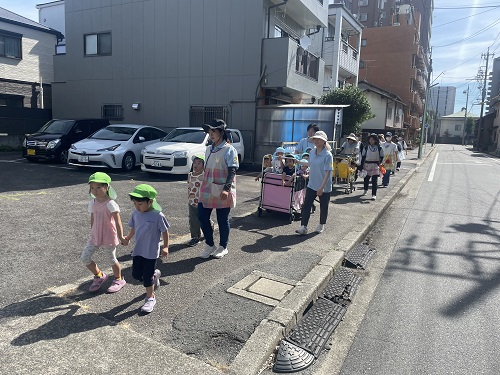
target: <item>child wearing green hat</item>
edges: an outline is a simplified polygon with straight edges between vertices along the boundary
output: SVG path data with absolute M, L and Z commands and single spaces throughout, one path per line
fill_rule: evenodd
M 94 275 L 94 279 L 88 291 L 97 291 L 109 277 L 101 271 L 97 265 L 92 259 L 93 254 L 100 248 L 111 253 L 112 266 L 114 277 L 112 284 L 108 289 L 108 293 L 118 292 L 127 283 L 121 274 L 121 268 L 116 256 L 116 246 L 123 241 L 123 231 L 119 207 L 115 201 L 116 197 L 116 193 L 110 184 L 112 179 L 105 173 L 101 172 L 96 172 L 90 176 L 88 181 L 89 189 L 92 199 L 89 203 L 88 210 L 90 214 L 90 219 L 91 231 L 89 240 L 85 246 L 81 256 L 81 260 Z
M 152 186 L 145 184 L 140 184 L 129 194 L 135 208 L 128 224 L 131 229 L 124 239 L 123 244 L 127 246 L 129 242 L 135 235 L 135 245 L 132 254 L 133 259 L 132 270 L 132 276 L 137 280 L 142 281 L 146 291 L 145 303 L 141 308 L 142 312 L 148 313 L 152 312 L 156 302 L 154 290 L 159 287 L 161 274 L 160 270 L 155 269 L 157 260 L 160 255 L 160 237 L 163 237 L 163 246 L 161 250 L 161 256 L 168 257 L 169 234 L 168 233 L 169 224 L 161 211 L 161 207 L 156 201 L 157 192 Z

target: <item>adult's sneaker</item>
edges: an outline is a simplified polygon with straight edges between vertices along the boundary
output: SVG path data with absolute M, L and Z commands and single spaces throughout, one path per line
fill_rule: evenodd
M 160 287 L 160 283 L 161 271 L 159 269 L 155 269 L 153 276 L 153 286 L 155 290 L 159 288 Z
M 146 298 L 144 305 L 141 307 L 141 311 L 147 313 L 148 313 L 152 312 L 156 303 L 156 301 L 155 297 L 150 297 L 152 298 Z
M 307 234 L 308 231 L 306 226 L 300 226 L 295 232 L 300 235 L 304 235 Z
M 366 196 L 368 194 L 368 190 L 364 190 L 363 194 L 362 195 L 362 196 Z
M 210 246 L 207 244 L 205 244 L 203 249 L 202 252 L 199 257 L 205 259 L 209 258 L 217 249 L 215 245 L 211 246 Z
M 319 224 L 316 228 L 315 232 L 318 233 L 322 233 L 324 231 L 325 225 L 323 224 Z
M 200 242 L 199 238 L 193 238 L 188 242 L 188 246 L 195 246 Z
M 228 252 L 228 249 L 223 247 L 224 246 L 219 246 L 216 250 L 212 255 L 215 258 L 220 259 L 224 257 Z
M 372 195 L 371 199 L 374 200 L 376 200 L 376 196 L 374 195 Z
M 97 291 L 108 278 L 108 277 L 104 272 L 101 277 L 95 276 L 94 277 L 93 281 L 90 287 L 89 286 L 89 291 L 94 292 L 92 291 Z
M 120 279 L 122 280 L 114 279 L 111 285 L 107 290 L 108 293 L 113 293 L 117 292 L 123 288 L 125 286 L 126 282 L 124 278 Z

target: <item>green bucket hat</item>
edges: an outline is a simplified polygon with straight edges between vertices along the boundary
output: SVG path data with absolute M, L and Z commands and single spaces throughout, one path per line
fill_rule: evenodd
M 204 154 L 197 154 L 193 155 L 191 159 L 192 159 L 193 163 L 195 159 L 199 159 L 203 161 L 204 164 L 206 160 L 206 158 Z
M 140 198 L 147 198 L 153 200 L 153 202 L 152 206 L 155 211 L 161 211 L 162 207 L 158 204 L 156 200 L 157 192 L 153 187 L 147 184 L 139 184 L 141 185 L 137 185 L 131 193 L 129 193 L 130 196 Z
M 111 187 L 111 180 L 110 176 L 103 172 L 96 172 L 89 177 L 89 182 L 88 180 L 89 185 L 92 182 L 106 184 L 109 186 L 108 192 L 108 196 L 112 199 L 115 200 L 117 197 L 116 191 Z M 96 197 L 91 194 L 92 198 Z

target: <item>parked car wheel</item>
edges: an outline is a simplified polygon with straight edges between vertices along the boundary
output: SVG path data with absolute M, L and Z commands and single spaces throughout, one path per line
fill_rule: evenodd
M 27 157 L 26 159 L 30 162 L 34 163 L 32 162 L 36 162 L 39 160 L 36 158 Z
M 122 168 L 123 170 L 128 172 L 132 170 L 135 166 L 135 157 L 133 153 L 129 152 L 125 154 L 122 161 Z
M 68 150 L 63 150 L 59 153 L 58 160 L 59 162 L 63 164 L 66 164 L 68 160 Z

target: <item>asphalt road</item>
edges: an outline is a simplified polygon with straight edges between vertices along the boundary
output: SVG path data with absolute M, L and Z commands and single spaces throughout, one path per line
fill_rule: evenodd
M 499 319 L 500 287 L 500 159 L 474 152 L 461 146 L 439 145 L 401 193 L 366 240 L 377 252 L 367 270 L 360 273 L 364 279 L 343 321 L 334 334 L 330 351 L 302 374 L 498 374 L 498 344 L 500 337 Z
M 345 196 L 338 187 L 331 200 L 329 219 L 324 234 L 299 237 L 294 232 L 299 223 L 288 224 L 288 217 L 276 214 L 265 214 L 260 219 L 255 213 L 259 202 L 260 184 L 254 181 L 255 172 L 241 169 L 238 176 L 238 204 L 232 212 L 229 254 L 221 260 L 198 258 L 202 245 L 192 248 L 185 245 L 188 240 L 186 185 L 184 176 L 150 176 L 138 170 L 128 174 L 110 170 L 125 226 L 132 210 L 128 194 L 136 184 L 145 182 L 154 186 L 159 192 L 158 200 L 171 226 L 172 244 L 168 261 L 160 264 L 162 285 L 157 294 L 157 306 L 152 314 L 145 316 L 137 313 L 144 297 L 144 288 L 132 280 L 130 273 L 130 248 L 119 246 L 118 253 L 128 285 L 121 291 L 113 295 L 87 292 L 91 277 L 78 258 L 89 233 L 87 177 L 95 170 L 86 169 L 80 170 L 61 165 L 42 163 L 31 164 L 19 158 L 17 154 L 0 154 L 0 215 L 2 226 L 0 237 L 3 259 L 0 263 L 0 326 L 0 350 L 5 356 L 0 365 L 26 373 L 28 362 L 34 375 L 48 366 L 53 369 L 45 373 L 85 373 L 85 363 L 91 361 L 104 371 L 110 371 L 114 364 L 124 363 L 128 373 L 134 373 L 140 353 L 126 353 L 135 347 L 152 345 L 178 362 L 179 353 L 187 354 L 189 358 L 182 357 L 182 364 L 189 366 L 190 362 L 208 364 L 210 369 L 226 370 L 257 326 L 268 316 L 273 307 L 228 293 L 227 289 L 255 270 L 291 280 L 302 280 L 324 256 L 332 251 L 337 243 L 365 220 L 365 213 L 381 204 L 389 189 L 381 189 L 376 202 L 361 196 L 361 190 Z M 391 179 L 391 185 L 395 184 L 415 166 L 415 151 Z M 172 368 L 155 360 L 139 371 Z M 90 349 L 104 343 L 114 355 L 103 355 Z M 96 260 L 105 269 L 108 265 L 106 257 L 98 256 Z M 133 340 L 121 351 L 117 340 Z M 48 356 L 39 357 L 37 353 L 44 350 L 53 353 L 52 362 Z M 191 373 L 178 363 L 175 367 L 178 373 Z M 310 224 L 314 229 L 319 217 L 312 214 Z M 53 290 L 58 287 L 64 288 L 45 295 L 47 289 Z

